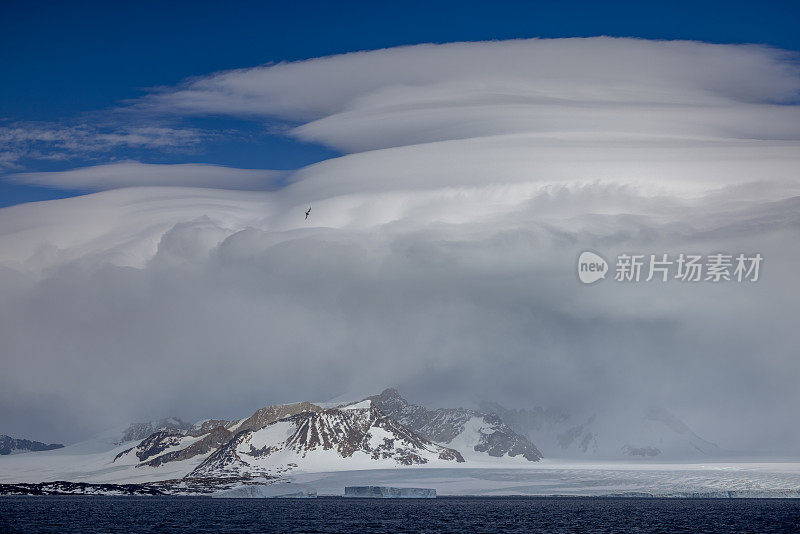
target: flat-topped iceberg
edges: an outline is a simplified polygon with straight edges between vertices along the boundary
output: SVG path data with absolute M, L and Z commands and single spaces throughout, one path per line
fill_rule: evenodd
M 349 486 L 345 488 L 345 497 L 372 498 L 436 498 L 436 490 L 428 488 L 416 488 L 377 486 Z
M 317 493 L 315 489 L 301 484 L 287 483 L 276 483 L 272 484 L 247 484 L 238 486 L 212 494 L 212 498 L 317 498 Z

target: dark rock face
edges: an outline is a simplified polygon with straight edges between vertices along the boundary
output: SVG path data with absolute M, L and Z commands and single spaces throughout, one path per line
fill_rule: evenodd
M 483 452 L 495 457 L 506 455 L 514 457 L 520 455 L 530 461 L 538 461 L 543 457 L 538 448 L 525 437 L 515 432 L 503 422 L 501 418 L 495 414 L 487 414 L 462 408 L 429 410 L 421 406 L 410 404 L 394 389 L 387 389 L 377 396 L 369 397 L 376 407 L 408 429 L 431 441 L 447 444 L 465 431 L 467 422 L 474 418 L 481 419 L 486 432 L 481 431 L 478 444 L 473 448 L 477 452 Z
M 152 434 L 141 442 L 136 448 L 136 455 L 141 462 L 158 455 L 167 449 L 179 445 L 183 434 L 179 432 L 171 431 L 161 431 Z
M 62 448 L 65 446 L 64 445 L 55 443 L 53 444 L 46 444 L 41 442 L 24 439 L 19 439 L 4 435 L 0 435 L 0 455 L 8 455 L 17 452 L 35 452 L 51 450 Z
M 235 480 L 209 479 L 200 481 L 179 479 L 139 484 L 117 484 L 107 483 L 99 484 L 79 482 L 61 481 L 34 483 L 0 484 L 0 495 L 138 495 L 142 496 L 163 495 L 188 495 L 209 494 L 222 489 L 228 489 L 239 482 Z
M 238 433 L 231 439 L 215 451 L 191 472 L 187 477 L 190 478 L 206 478 L 210 476 L 237 478 L 249 478 L 250 475 L 238 454 L 237 449 L 240 444 L 252 434 L 252 430 L 246 430 Z
M 47 483 L 29 484 L 25 483 L 15 484 L 0 484 L 0 495 L 68 495 L 83 494 L 106 495 L 165 495 L 165 492 L 149 485 L 129 484 L 94 484 L 77 482 L 57 481 Z
M 116 455 L 112 463 L 114 462 L 125 455 L 131 452 L 136 447 L 131 447 L 129 448 L 124 450 Z
M 220 447 L 231 440 L 234 434 L 220 425 L 209 432 L 200 440 L 179 451 L 173 451 L 154 458 L 146 463 L 148 466 L 157 467 L 171 461 L 180 461 L 189 459 L 198 455 L 207 453 Z
M 500 457 L 506 454 L 512 457 L 521 455 L 526 459 L 530 461 L 537 461 L 542 458 L 541 454 L 535 446 L 522 436 L 512 432 L 505 431 L 507 427 L 498 416 L 491 414 L 484 416 L 484 420 L 488 422 L 493 428 L 502 430 L 487 434 L 484 434 L 481 442 L 475 446 L 475 450 L 479 452 L 485 452 L 491 456 L 496 457 Z

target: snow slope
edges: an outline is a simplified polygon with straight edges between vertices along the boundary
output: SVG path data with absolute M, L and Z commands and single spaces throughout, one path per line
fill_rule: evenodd
M 169 463 L 157 468 L 140 465 L 134 454 L 122 454 L 139 444 L 135 441 L 116 444 L 112 441 L 120 434 L 110 438 L 105 434 L 86 441 L 55 450 L 36 453 L 22 454 L 0 458 L 0 482 L 5 483 L 26 482 L 33 483 L 62 480 L 75 482 L 110 483 L 142 483 L 182 478 L 198 465 L 206 456 L 200 456 L 186 461 Z M 115 461 L 120 454 L 124 455 Z

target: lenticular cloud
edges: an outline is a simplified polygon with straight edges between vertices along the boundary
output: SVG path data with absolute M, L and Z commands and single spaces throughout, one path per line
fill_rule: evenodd
M 181 87 L 145 98 L 138 106 L 161 111 L 195 114 L 224 113 L 252 118 L 265 117 L 287 120 L 289 134 L 299 139 L 329 145 L 351 155 L 299 170 L 288 192 L 309 200 L 409 190 L 494 187 L 498 184 L 528 184 L 537 188 L 613 184 L 635 187 L 643 194 L 699 195 L 725 187 L 777 181 L 792 189 L 797 161 L 796 141 L 800 138 L 800 74 L 792 55 L 765 47 L 597 38 L 424 45 L 358 53 L 222 73 L 195 80 Z M 337 218 L 324 224 L 341 224 L 342 210 L 336 210 Z
M 270 192 L 226 191 L 224 182 L 202 182 L 219 189 L 138 187 L 0 210 L 0 334 L 14 371 L 0 376 L 0 404 L 42 403 L 42 390 L 70 407 L 70 417 L 112 409 L 121 416 L 164 415 L 165 405 L 181 417 L 222 416 L 269 401 L 320 400 L 347 391 L 375 391 L 388 384 L 414 389 L 426 400 L 490 398 L 520 406 L 551 405 L 586 412 L 615 404 L 667 406 L 714 439 L 742 449 L 786 448 L 799 437 L 790 422 L 798 375 L 795 284 L 800 201 L 800 75 L 793 56 L 767 47 L 599 38 L 424 45 L 359 53 L 218 73 L 149 95 L 126 111 L 186 115 L 227 114 L 244 119 L 285 121 L 287 136 L 336 148 L 345 155 L 293 171 L 285 188 Z M 612 258 L 619 252 L 670 253 L 760 252 L 766 259 L 761 281 L 751 285 L 618 285 L 609 279 L 587 288 L 578 283 L 573 264 L 584 249 Z M 80 182 L 80 169 L 67 178 Z M 179 184 L 193 183 L 183 172 Z

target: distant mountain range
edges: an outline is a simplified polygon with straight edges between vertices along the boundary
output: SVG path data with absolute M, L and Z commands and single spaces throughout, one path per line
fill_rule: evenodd
M 67 447 L 61 452 L 20 455 L 19 462 L 0 462 L 0 482 L 37 484 L 57 480 L 68 482 L 57 487 L 94 491 L 84 483 L 129 485 L 112 491 L 154 493 L 190 487 L 192 492 L 213 490 L 248 481 L 275 481 L 295 473 L 371 469 L 390 469 L 411 466 L 461 466 L 502 465 L 535 462 L 543 457 L 538 448 L 525 437 L 515 432 L 496 415 L 461 408 L 431 410 L 408 403 L 396 390 L 386 390 L 380 394 L 355 402 L 334 405 L 305 402 L 264 407 L 245 418 L 237 420 L 206 419 L 193 424 L 174 418 L 134 424 L 119 432 Z M 146 484 L 146 489 L 131 489 L 130 484 Z
M 670 413 L 653 409 L 644 415 L 646 432 L 612 433 L 607 438 L 595 415 L 577 423 L 565 412 L 542 410 L 510 410 L 498 404 L 484 403 L 478 409 L 456 408 L 431 409 L 409 403 L 393 388 L 360 401 L 338 404 L 304 402 L 263 407 L 244 419 L 233 420 L 209 419 L 190 424 L 174 417 L 136 425 L 58 450 L 61 446 L 2 437 L 3 448 L 16 452 L 45 451 L 0 461 L 0 482 L 39 484 L 66 481 L 57 487 L 73 487 L 88 492 L 85 483 L 127 485 L 113 490 L 124 493 L 207 492 L 237 484 L 281 480 L 299 473 L 401 468 L 411 466 L 450 467 L 512 467 L 538 462 L 544 455 L 533 441 L 541 441 L 555 453 L 594 455 L 601 444 L 616 451 L 617 456 L 646 459 L 687 447 L 695 453 L 714 454 L 721 449 L 699 437 Z
M 532 462 L 542 458 L 540 451 L 526 438 L 514 432 L 497 416 L 460 408 L 431 410 L 410 404 L 395 390 L 389 389 L 380 394 L 357 402 L 328 407 L 308 402 L 264 407 L 243 420 L 206 420 L 190 425 L 176 418 L 132 425 L 123 434 L 124 442 L 139 442 L 116 453 L 112 463 L 157 469 L 173 464 L 198 463 L 183 477 L 190 479 L 242 479 L 278 477 L 294 471 L 391 467 L 433 464 L 444 466 L 469 462 L 496 462 L 501 459 Z
M 0 455 L 7 455 L 19 453 L 45 451 L 62 448 L 64 447 L 64 445 L 55 443 L 53 444 L 46 444 L 41 442 L 24 439 L 13 438 L 6 435 L 0 435 Z
M 563 410 L 537 408 L 531 409 L 510 409 L 496 403 L 484 402 L 479 405 L 482 410 L 496 415 L 515 431 L 540 444 L 550 458 L 591 458 L 614 459 L 658 458 L 681 459 L 717 457 L 732 453 L 701 437 L 684 422 L 664 408 L 652 407 L 645 409 L 631 407 L 611 413 L 607 412 L 573 415 Z

